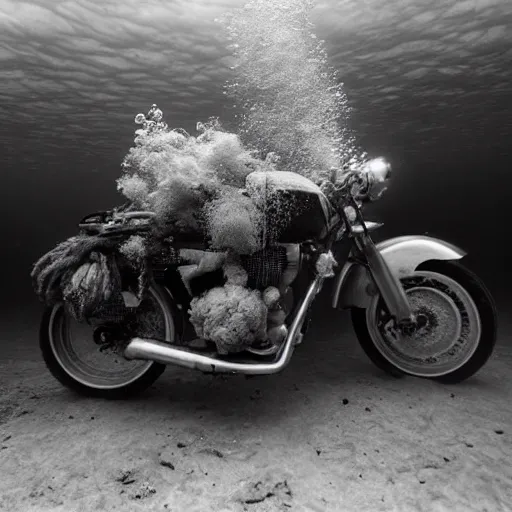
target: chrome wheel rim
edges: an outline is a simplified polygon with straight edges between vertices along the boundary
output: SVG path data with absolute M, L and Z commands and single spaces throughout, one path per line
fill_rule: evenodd
M 67 311 L 63 303 L 59 303 L 52 310 L 48 330 L 49 340 L 52 351 L 60 366 L 66 373 L 76 381 L 90 388 L 101 389 L 118 389 L 129 385 L 144 375 L 153 366 L 153 361 L 137 360 L 128 360 L 123 355 L 124 348 L 121 343 L 118 347 L 105 349 L 99 345 L 95 335 L 95 327 L 76 321 Z M 172 341 L 175 334 L 173 319 L 167 313 L 167 307 L 161 296 L 150 286 L 147 296 L 137 309 L 137 335 Z
M 366 312 L 366 320 L 370 336 L 376 348 L 383 357 L 394 366 L 406 373 L 421 377 L 439 377 L 453 372 L 468 362 L 477 349 L 481 335 L 481 321 L 477 306 L 467 291 L 457 282 L 445 275 L 427 271 L 419 271 L 401 280 L 414 313 L 426 319 L 426 325 L 409 335 L 397 332 L 380 296 L 375 298 Z

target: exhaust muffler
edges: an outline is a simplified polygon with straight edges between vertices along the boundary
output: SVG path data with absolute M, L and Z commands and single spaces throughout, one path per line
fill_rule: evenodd
M 164 364 L 171 364 L 198 370 L 207 373 L 235 373 L 256 375 L 271 374 L 277 373 L 287 366 L 292 356 L 296 340 L 300 338 L 300 332 L 307 313 L 323 282 L 323 277 L 317 276 L 310 286 L 293 321 L 287 337 L 276 360 L 270 363 L 244 363 L 227 361 L 214 356 L 209 356 L 195 352 L 185 348 L 173 347 L 166 343 L 155 340 L 136 337 L 131 340 L 125 350 L 124 355 L 127 359 L 136 359 L 149 360 Z

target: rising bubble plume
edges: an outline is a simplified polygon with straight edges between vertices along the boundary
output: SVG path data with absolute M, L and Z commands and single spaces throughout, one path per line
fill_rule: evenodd
M 218 20 L 225 28 L 231 41 L 231 49 L 234 56 L 233 77 L 226 85 L 226 94 L 233 99 L 240 112 L 237 116 L 241 139 L 251 148 L 263 154 L 274 153 L 279 157 L 278 170 L 292 171 L 306 176 L 314 181 L 327 177 L 331 168 L 341 168 L 347 164 L 358 164 L 366 157 L 357 146 L 348 126 L 349 110 L 347 98 L 337 72 L 329 66 L 327 53 L 323 41 L 316 36 L 310 17 L 315 2 L 308 0 L 253 0 L 240 9 L 228 13 Z

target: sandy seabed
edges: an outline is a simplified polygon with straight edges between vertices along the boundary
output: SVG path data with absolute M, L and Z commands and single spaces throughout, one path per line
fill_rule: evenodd
M 47 371 L 37 349 L 37 317 L 30 323 L 3 322 L 0 379 L 0 510 L 9 512 L 170 511 L 197 512 L 246 511 L 426 511 L 496 512 L 512 510 L 512 344 L 507 335 L 512 329 L 502 325 L 496 354 L 476 377 L 453 387 L 415 378 L 393 379 L 372 366 L 356 342 L 348 314 L 331 312 L 319 318 L 317 310 L 311 331 L 282 375 L 255 378 L 212 376 L 169 367 L 154 387 L 135 399 L 114 402 L 83 398 L 61 387 Z

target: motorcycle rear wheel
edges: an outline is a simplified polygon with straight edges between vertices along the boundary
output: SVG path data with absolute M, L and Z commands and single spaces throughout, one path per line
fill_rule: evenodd
M 415 313 L 423 314 L 428 320 L 427 325 L 411 335 L 400 334 L 389 328 L 391 322 L 381 296 L 376 296 L 368 309 L 356 308 L 352 309 L 352 320 L 357 337 L 365 353 L 377 367 L 396 377 L 407 375 L 436 380 L 448 384 L 454 384 L 465 380 L 475 374 L 486 364 L 495 347 L 497 335 L 497 317 L 494 302 L 488 290 L 478 277 L 458 262 L 430 261 L 421 265 L 413 275 L 401 280 Z
M 79 337 L 69 333 L 76 323 L 75 330 L 93 328 L 77 321 L 66 311 L 63 302 L 52 307 L 47 307 L 44 311 L 40 327 L 40 347 L 46 366 L 54 377 L 64 386 L 85 396 L 110 399 L 128 398 L 143 391 L 152 385 L 164 371 L 166 366 L 155 362 L 138 360 L 130 361 L 124 358 L 120 349 L 116 352 L 102 351 L 95 341 L 96 333 L 82 336 L 84 348 L 77 346 Z M 149 287 L 147 295 L 139 308 L 146 303 L 156 305 L 154 318 L 148 317 L 148 323 L 152 322 L 156 325 L 152 329 L 160 339 L 172 342 L 179 336 L 177 331 L 179 327 L 177 311 L 168 293 L 160 286 L 154 284 Z M 146 307 L 150 315 L 152 306 Z M 151 336 L 148 331 L 147 336 Z

